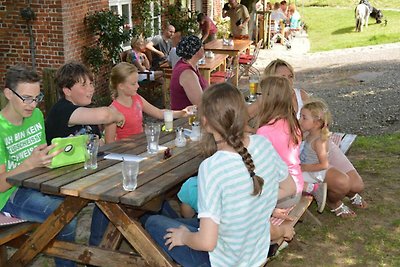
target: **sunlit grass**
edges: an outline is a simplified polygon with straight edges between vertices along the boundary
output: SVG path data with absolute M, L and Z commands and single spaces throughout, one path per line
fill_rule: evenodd
M 312 52 L 364 46 L 396 42 L 400 41 L 400 29 L 397 22 L 400 21 L 400 11 L 384 11 L 384 15 L 388 22 L 386 27 L 384 23 L 376 24 L 374 19 L 369 19 L 369 27 L 362 32 L 355 32 L 354 8 L 340 8 L 326 7 L 324 8 L 308 7 L 301 9 L 303 21 L 306 23 L 307 27 L 308 36 L 310 40 Z

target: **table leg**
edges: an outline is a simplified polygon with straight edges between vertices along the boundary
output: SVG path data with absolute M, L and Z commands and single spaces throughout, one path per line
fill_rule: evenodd
M 145 231 L 139 222 L 130 218 L 122 208 L 119 204 L 112 203 L 101 201 L 97 201 L 96 203 L 98 206 L 104 213 L 123 235 L 127 240 L 135 249 L 147 262 L 151 266 L 157 266 L 161 267 L 170 266 L 168 267 L 177 266 L 173 262 L 159 247 L 152 239 L 149 234 Z
M 44 221 L 12 257 L 8 260 L 7 266 L 27 266 L 31 260 L 45 248 L 56 236 L 76 215 L 82 208 L 86 206 L 89 201 L 87 200 L 75 197 L 66 197 L 57 209 Z

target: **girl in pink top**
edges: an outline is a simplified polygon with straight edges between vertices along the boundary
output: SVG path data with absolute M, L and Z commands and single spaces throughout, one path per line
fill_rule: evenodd
M 111 105 L 111 107 L 122 113 L 125 117 L 125 123 L 122 128 L 118 128 L 114 123 L 105 126 L 105 140 L 107 144 L 130 136 L 131 135 L 141 133 L 143 132 L 143 117 L 142 113 L 143 111 L 154 118 L 163 119 L 163 114 L 164 110 L 159 109 L 151 104 L 139 95 L 136 93 L 139 87 L 138 82 L 138 70 L 134 65 L 124 62 L 122 62 L 113 67 L 110 78 L 110 88 L 113 90 L 115 98 Z M 186 109 L 182 110 L 172 112 L 175 119 L 187 115 Z
M 299 123 L 296 116 L 296 111 L 292 99 L 293 91 L 289 80 L 284 77 L 271 75 L 265 78 L 261 81 L 260 86 L 262 93 L 262 97 L 257 121 L 260 126 L 256 133 L 264 136 L 269 139 L 272 144 L 285 163 L 288 165 L 289 171 L 296 184 L 296 195 L 285 201 L 278 201 L 277 207 L 282 208 L 289 208 L 297 203 L 300 199 L 304 186 L 307 187 L 305 191 L 314 195 L 318 204 L 319 211 L 325 207 L 327 190 L 326 184 L 304 184 L 300 161 L 300 147 L 302 139 L 302 134 Z
M 260 84 L 262 95 L 261 103 L 257 121 L 260 126 L 256 133 L 266 137 L 272 144 L 285 163 L 288 165 L 289 171 L 296 184 L 296 193 L 300 196 L 303 189 L 303 179 L 301 171 L 299 155 L 302 136 L 299 124 L 297 120 L 295 111 L 291 100 L 292 92 L 289 82 L 286 78 L 275 76 L 270 76 L 263 79 Z

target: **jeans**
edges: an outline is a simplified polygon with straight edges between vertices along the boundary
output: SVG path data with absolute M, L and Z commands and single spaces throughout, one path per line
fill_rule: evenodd
M 44 222 L 63 201 L 63 198 L 56 196 L 46 195 L 36 190 L 20 187 L 10 198 L 2 210 L 11 214 L 16 217 L 30 221 L 40 223 Z M 75 238 L 75 232 L 77 221 L 75 218 L 61 230 L 57 237 L 58 240 L 73 242 Z M 77 266 L 74 262 L 57 258 L 55 258 L 56 267 L 67 266 Z
M 91 232 L 89 240 L 89 245 L 94 246 L 98 246 L 101 242 L 105 231 L 106 231 L 109 221 L 108 219 L 100 209 L 95 205 L 92 216 L 91 227 Z
M 145 228 L 160 247 L 174 260 L 181 265 L 185 267 L 190 267 L 194 266 L 201 267 L 207 267 L 211 266 L 210 264 L 208 252 L 194 250 L 187 246 L 175 246 L 172 250 L 168 250 L 168 248 L 165 244 L 164 236 L 166 233 L 166 229 L 171 228 L 177 228 L 181 225 L 185 225 L 191 232 L 197 232 L 199 224 L 197 219 L 174 219 L 170 218 L 160 215 L 153 215 L 148 218 L 145 225 Z

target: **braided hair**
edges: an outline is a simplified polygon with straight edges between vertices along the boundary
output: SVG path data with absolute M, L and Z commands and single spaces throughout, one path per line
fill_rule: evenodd
M 222 137 L 222 141 L 226 142 L 230 146 L 240 155 L 246 167 L 253 182 L 253 190 L 252 195 L 256 196 L 261 194 L 264 182 L 263 179 L 255 174 L 255 166 L 252 157 L 243 143 L 244 135 L 244 131 L 248 116 L 246 107 L 243 96 L 237 88 L 230 84 L 226 83 L 219 83 L 211 86 L 204 92 L 199 110 L 203 123 L 205 122 L 203 129 L 208 127 L 214 130 Z M 202 139 L 204 152 L 207 156 L 211 155 L 217 151 L 217 145 L 212 134 L 208 133 L 204 133 Z

